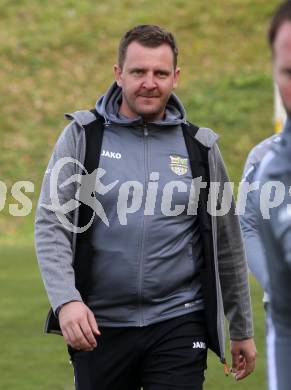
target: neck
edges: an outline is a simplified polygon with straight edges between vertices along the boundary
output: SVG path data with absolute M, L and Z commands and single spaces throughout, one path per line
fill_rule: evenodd
M 133 119 L 139 117 L 136 115 L 129 109 L 128 108 L 126 104 L 124 104 L 124 99 L 122 99 L 119 109 L 119 112 L 125 117 L 129 119 Z

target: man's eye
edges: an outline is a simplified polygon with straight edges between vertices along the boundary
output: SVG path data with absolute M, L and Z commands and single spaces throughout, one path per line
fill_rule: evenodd
M 167 77 L 167 73 L 165 72 L 157 72 L 157 76 L 161 78 L 166 78 Z
M 134 70 L 131 72 L 135 75 L 139 75 L 143 74 L 143 71 L 138 69 Z

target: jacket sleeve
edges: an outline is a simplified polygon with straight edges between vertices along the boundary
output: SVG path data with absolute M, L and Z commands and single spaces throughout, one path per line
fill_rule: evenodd
M 74 235 L 69 225 L 73 226 L 76 221 L 77 209 L 67 212 L 62 206 L 75 199 L 77 184 L 76 182 L 72 182 L 66 185 L 62 185 L 66 180 L 75 176 L 80 168 L 80 164 L 76 164 L 70 160 L 84 161 L 85 146 L 84 133 L 81 127 L 72 121 L 64 130 L 60 136 L 56 144 L 44 176 L 39 199 L 37 206 L 35 222 L 35 244 L 38 262 L 47 294 L 54 313 L 59 306 L 67 302 L 75 300 L 82 301 L 80 294 L 75 287 L 75 277 L 73 267 Z M 58 163 L 60 168 L 58 173 L 57 171 Z
M 260 193 L 259 188 L 248 193 L 247 195 L 244 213 L 240 217 L 240 222 L 244 240 L 246 251 L 246 257 L 249 268 L 256 279 L 264 290 L 265 291 L 267 290 L 268 278 L 265 255 L 265 251 L 260 237 L 259 228 L 260 223 L 257 212 L 257 199 Z M 246 163 L 244 170 L 245 174 L 243 181 L 247 182 L 250 184 L 254 182 L 258 166 L 258 164 L 250 164 Z
M 230 337 L 233 340 L 242 340 L 253 336 L 253 331 L 252 316 L 247 266 L 239 219 L 235 212 L 235 203 L 231 194 L 231 203 L 230 208 L 226 213 L 216 217 L 217 231 L 217 247 L 218 267 L 219 277 L 225 314 L 228 320 Z M 224 163 L 217 145 L 215 143 L 214 148 L 214 162 L 216 169 L 216 179 L 220 184 L 220 188 L 224 188 L 224 183 L 229 182 L 229 180 Z M 218 203 L 222 205 L 222 191 L 220 191 L 218 198 Z

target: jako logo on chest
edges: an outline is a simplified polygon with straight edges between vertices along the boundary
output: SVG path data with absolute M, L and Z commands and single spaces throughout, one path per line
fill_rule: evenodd
M 119 153 L 114 152 L 106 150 L 103 150 L 101 156 L 102 156 L 115 159 L 121 159 L 121 154 Z

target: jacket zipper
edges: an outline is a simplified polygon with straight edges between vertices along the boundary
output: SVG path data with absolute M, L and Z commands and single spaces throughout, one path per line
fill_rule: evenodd
M 142 294 L 143 272 L 145 244 L 146 227 L 145 226 L 145 215 L 143 215 L 142 232 L 141 250 L 140 254 L 139 271 L 139 284 L 138 288 L 139 306 L 139 325 L 140 327 L 144 326 L 143 310 L 142 305 L 143 298 Z M 148 181 L 149 176 L 148 167 L 148 134 L 149 134 L 147 125 L 148 124 L 144 123 L 143 128 L 144 150 L 144 169 L 145 173 L 144 188 L 146 188 L 146 185 Z

